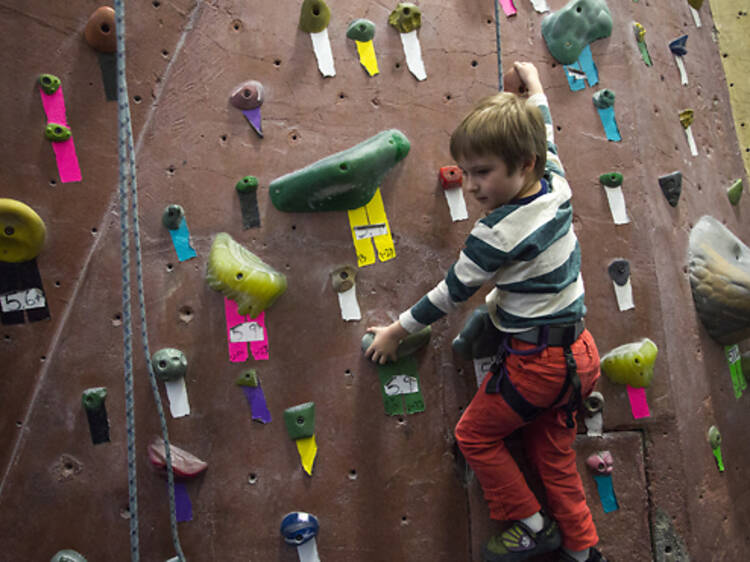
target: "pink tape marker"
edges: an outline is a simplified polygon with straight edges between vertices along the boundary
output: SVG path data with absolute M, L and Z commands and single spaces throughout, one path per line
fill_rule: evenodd
M 268 360 L 269 356 L 267 331 L 265 325 L 265 313 L 261 312 L 257 317 L 244 316 L 239 314 L 237 304 L 233 301 L 225 297 L 225 311 L 227 331 L 227 338 L 229 349 L 230 361 L 235 362 L 244 362 L 249 358 L 248 349 L 248 344 L 254 360 Z M 233 341 L 233 333 L 243 333 L 243 328 L 248 328 L 248 324 L 253 325 L 254 329 L 259 327 L 262 332 L 262 337 L 254 340 L 243 339 L 243 341 Z M 250 330 L 244 330 L 245 333 Z
M 650 417 L 650 412 L 646 397 L 646 388 L 636 388 L 628 385 L 627 388 L 631 409 L 634 419 L 638 419 Z
M 239 314 L 237 308 L 237 304 L 232 300 L 224 297 L 225 307 L 225 311 L 229 356 L 231 362 L 245 362 L 249 357 L 248 348 L 246 342 L 231 342 L 231 331 L 233 327 L 244 322 L 246 318 Z
M 52 142 L 54 152 L 55 152 L 59 175 L 62 183 L 74 182 L 83 180 L 74 144 L 73 137 L 61 142 Z M 52 95 L 46 94 L 40 87 L 40 92 L 44 109 L 48 122 L 57 123 L 69 127 L 67 120 L 62 85 Z
M 500 5 L 502 8 L 506 16 L 511 16 L 516 15 L 517 11 L 515 6 L 512 0 L 498 0 Z
M 263 340 L 250 342 L 250 350 L 255 360 L 269 360 L 268 341 L 267 332 L 265 324 L 265 312 L 261 312 L 257 317 L 250 319 L 249 315 L 247 318 L 261 326 L 263 330 Z

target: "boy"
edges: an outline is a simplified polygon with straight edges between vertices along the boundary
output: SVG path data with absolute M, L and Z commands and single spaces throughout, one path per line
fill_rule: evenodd
M 580 270 L 580 248 L 572 226 L 571 193 L 555 147 L 551 118 L 537 69 L 530 63 L 514 63 L 514 70 L 529 95 L 528 101 L 507 91 L 484 99 L 467 115 L 451 136 L 450 152 L 465 175 L 465 190 L 476 198 L 489 214 L 476 222 L 457 261 L 450 269 L 445 279 L 389 326 L 367 328 L 376 335 L 366 354 L 375 363 L 393 359 L 400 340 L 452 311 L 488 281 L 494 284 L 486 299 L 493 325 L 504 335 L 497 360 L 454 430 L 459 447 L 479 480 L 493 519 L 515 521 L 506 531 L 491 538 L 484 549 L 485 560 L 496 562 L 518 561 L 560 548 L 560 561 L 606 561 L 594 546 L 599 541 L 585 498 L 572 447 L 576 432 L 574 415 L 582 396 L 588 396 L 599 376 L 599 355 L 591 334 L 583 327 L 584 293 Z M 502 440 L 521 426 L 528 458 L 538 469 L 546 490 L 550 515 L 544 513 Z

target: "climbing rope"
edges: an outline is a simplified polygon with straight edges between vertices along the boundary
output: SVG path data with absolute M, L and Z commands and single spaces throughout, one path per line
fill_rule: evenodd
M 125 66 L 125 0 L 114 0 L 116 24 L 117 50 L 119 198 L 120 205 L 122 288 L 124 364 L 128 469 L 128 483 L 130 522 L 130 540 L 131 562 L 139 562 L 139 552 L 136 455 L 133 385 L 132 334 L 129 215 L 132 211 L 133 236 L 136 260 L 136 275 L 142 344 L 152 390 L 160 421 L 162 436 L 165 446 L 172 541 L 180 562 L 185 562 L 178 535 L 174 491 L 174 476 L 166 421 L 154 371 L 150 359 L 142 268 L 142 257 L 139 224 L 135 153 L 129 104 Z
M 496 34 L 497 58 L 498 64 L 499 88 L 500 93 L 504 90 L 503 79 L 503 75 L 501 53 L 501 40 L 500 25 L 499 2 L 495 0 L 494 1 L 495 22 Z

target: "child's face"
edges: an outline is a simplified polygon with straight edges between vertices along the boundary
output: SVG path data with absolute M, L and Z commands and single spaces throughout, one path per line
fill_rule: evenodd
M 506 164 L 499 156 L 492 154 L 466 156 L 457 162 L 463 173 L 464 179 L 464 190 L 475 197 L 480 203 L 484 209 L 490 211 L 515 199 L 532 194 L 538 182 L 529 182 L 528 178 L 533 167 L 533 162 L 524 166 L 519 166 L 512 175 L 508 175 Z

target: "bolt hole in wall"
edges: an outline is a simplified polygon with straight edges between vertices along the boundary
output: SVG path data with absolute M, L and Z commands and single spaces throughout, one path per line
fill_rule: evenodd
M 242 24 L 241 20 L 237 19 L 236 19 L 232 21 L 232 24 L 231 24 L 234 31 L 238 31 L 241 29 L 242 25 Z
M 357 478 L 357 472 L 354 468 L 349 471 L 348 478 L 351 480 L 356 480 Z
M 139 95 L 135 95 L 133 99 L 136 104 L 140 104 L 142 101 L 142 97 Z
M 112 325 L 116 327 L 120 326 L 122 323 L 122 318 L 120 313 L 117 313 L 113 316 L 112 321 Z
M 472 67 L 476 68 L 478 65 L 478 61 L 476 60 L 472 60 L 470 64 L 471 64 Z
M 277 67 L 281 67 L 280 66 L 282 62 L 281 59 L 275 59 L 273 64 Z
M 166 265 L 166 269 L 168 272 L 172 272 L 174 268 L 174 267 L 172 263 L 167 263 Z
M 252 485 L 256 484 L 258 480 L 258 477 L 256 473 L 250 473 L 248 477 L 248 483 Z
M 184 305 L 179 310 L 179 317 L 181 321 L 185 323 L 189 323 L 193 318 L 193 310 L 190 306 Z

